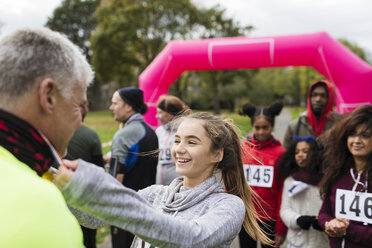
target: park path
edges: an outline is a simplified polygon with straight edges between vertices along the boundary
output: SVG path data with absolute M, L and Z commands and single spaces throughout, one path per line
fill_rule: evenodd
M 287 108 L 283 108 L 283 109 L 279 116 L 276 117 L 275 122 L 275 127 L 273 132 L 273 136 L 277 139 L 281 141 L 281 143 L 283 143 L 283 139 L 289 122 L 292 118 L 292 115 L 289 109 Z
M 289 122 L 292 118 L 291 111 L 287 108 L 283 108 L 283 109 L 280 115 L 276 117 L 275 122 L 275 127 L 273 133 L 274 137 L 282 142 L 284 137 L 285 132 Z M 102 244 L 98 245 L 97 244 L 97 248 L 112 248 L 110 235 L 108 235 Z M 230 248 L 240 248 L 239 242 L 238 238 L 235 238 Z

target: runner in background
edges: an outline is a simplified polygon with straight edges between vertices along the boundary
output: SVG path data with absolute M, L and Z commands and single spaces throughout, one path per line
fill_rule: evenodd
M 144 121 L 143 116 L 147 111 L 147 106 L 143 100 L 143 91 L 135 87 L 126 87 L 117 90 L 113 95 L 112 102 L 109 109 L 113 112 L 114 119 L 121 123 L 121 127 L 114 135 L 111 148 L 110 169 L 110 174 L 115 177 L 122 184 L 127 187 L 136 191 L 155 184 L 157 159 L 155 155 L 150 154 L 158 149 L 158 141 L 154 130 Z M 131 246 L 134 236 L 132 233 L 112 225 L 111 230 L 112 248 L 128 248 Z
M 275 118 L 280 113 L 284 105 L 280 102 L 273 102 L 270 106 L 263 108 L 258 108 L 251 104 L 245 104 L 240 113 L 242 115 L 248 115 L 251 119 L 253 132 L 253 136 L 245 138 L 242 146 L 244 169 L 248 183 L 251 187 L 261 198 L 259 202 L 255 204 L 256 210 L 264 223 L 260 225 L 269 235 L 269 236 L 275 243 L 277 247 L 284 242 L 287 229 L 281 220 L 279 214 L 281 196 L 282 182 L 278 182 L 277 169 L 275 165 L 277 160 L 285 150 L 281 145 L 280 141 L 275 139 L 272 135 Z M 257 242 L 242 229 L 239 235 L 240 243 L 241 247 L 256 247 Z M 272 247 L 270 246 L 262 246 L 265 247 Z
M 364 105 L 351 112 L 347 117 L 330 129 L 322 139 L 326 147 L 324 164 L 324 176 L 320 184 L 321 194 L 324 200 L 319 213 L 319 223 L 328 235 L 331 248 L 341 247 L 354 248 L 364 248 L 371 247 L 372 241 L 372 154 L 372 105 Z
M 101 143 L 98 133 L 94 130 L 84 125 L 75 131 L 68 145 L 67 150 L 67 154 L 65 158 L 70 160 L 81 159 L 101 167 L 105 167 L 104 166 Z M 83 232 L 84 242 L 84 246 L 87 248 L 96 248 L 96 229 L 92 229 L 81 226 Z M 81 114 L 83 123 L 89 109 L 88 106 L 88 101 L 85 101 L 80 107 Z
M 160 121 L 162 125 L 156 129 L 156 133 L 158 138 L 159 146 L 159 153 L 157 169 L 156 176 L 156 184 L 169 185 L 175 178 L 180 176 L 176 172 L 176 166 L 171 154 L 171 150 L 173 145 L 177 128 L 172 121 L 178 116 L 187 114 L 191 113 L 189 107 L 182 101 L 177 97 L 169 95 L 163 95 L 159 97 L 157 104 L 157 111 L 156 118 Z
M 324 133 L 333 126 L 336 122 L 340 120 L 340 115 L 333 111 L 335 95 L 333 85 L 329 82 L 325 80 L 315 81 L 309 88 L 307 100 L 307 110 L 301 114 L 297 119 L 290 121 L 285 134 L 283 142 L 283 146 L 287 148 L 289 146 L 293 136 L 297 136 L 301 137 L 308 136 L 317 137 Z
M 289 248 L 303 247 L 310 248 L 329 248 L 327 236 L 319 226 L 317 216 L 322 203 L 319 192 L 318 185 L 322 176 L 321 170 L 322 160 L 322 156 L 320 147 L 312 137 L 300 137 L 294 136 L 293 140 L 286 152 L 282 154 L 278 161 L 279 173 L 279 177 L 285 179 L 283 189 L 280 213 L 281 218 L 288 228 L 286 239 Z

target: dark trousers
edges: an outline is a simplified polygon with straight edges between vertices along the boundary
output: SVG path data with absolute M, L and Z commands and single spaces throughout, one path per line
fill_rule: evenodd
M 92 229 L 81 226 L 82 232 L 83 232 L 84 246 L 87 248 L 96 248 L 96 229 Z
M 243 226 L 239 234 L 240 247 L 243 248 L 256 248 L 257 246 L 257 241 L 248 235 L 244 228 Z M 264 222 L 266 225 L 259 223 L 260 226 L 265 232 L 269 234 L 268 238 L 269 237 L 272 241 L 275 241 L 275 226 L 276 222 L 274 221 L 267 221 L 269 222 Z M 261 247 L 264 248 L 272 248 L 272 246 L 266 245 L 262 245 L 261 243 Z
M 134 238 L 134 235 L 129 232 L 113 226 L 111 226 L 111 234 L 112 244 L 112 248 L 130 248 Z

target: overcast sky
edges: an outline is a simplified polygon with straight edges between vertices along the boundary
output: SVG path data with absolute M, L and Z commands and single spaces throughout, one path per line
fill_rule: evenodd
M 241 24 L 254 26 L 251 36 L 255 37 L 307 33 L 322 31 L 327 31 L 334 39 L 345 38 L 363 48 L 369 54 L 370 59 L 372 55 L 372 0 L 192 0 L 200 5 L 209 7 L 218 3 L 226 9 L 226 13 L 228 17 L 232 17 Z M 4 35 L 17 28 L 29 26 L 34 27 L 43 26 L 52 14 L 55 7 L 59 6 L 62 0 L 0 0 L 0 22 L 4 23 L 0 30 L 0 36 Z

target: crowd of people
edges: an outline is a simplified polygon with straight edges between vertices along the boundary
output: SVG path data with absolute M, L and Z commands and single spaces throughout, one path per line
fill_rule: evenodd
M 307 248 L 324 247 L 369 247 L 372 242 L 372 104 L 365 104 L 342 116 L 334 111 L 334 86 L 326 80 L 317 81 L 309 88 L 306 111 L 289 123 L 282 143 L 272 135 L 276 119 L 284 105 L 279 101 L 262 108 L 249 103 L 242 106 L 240 114 L 249 116 L 253 131 L 241 140 L 233 123 L 208 113 L 193 113 L 183 101 L 175 96 L 163 95 L 158 99 L 156 116 L 161 124 L 156 131 L 145 122 L 143 116 L 147 110 L 142 91 L 135 87 L 125 87 L 114 92 L 110 109 L 120 126 L 113 138 L 110 156 L 103 158 L 100 139 L 95 131 L 81 125 L 88 111 L 86 91 L 95 74 L 79 49 L 62 35 L 46 28 L 19 30 L 0 39 L 0 181 L 2 201 L 0 205 L 0 247 L 96 247 L 96 228 L 111 225 L 112 248 L 189 247 L 229 247 L 235 238 L 239 237 L 240 247 L 279 247 Z M 108 163 L 108 169 L 104 169 L 104 163 Z

